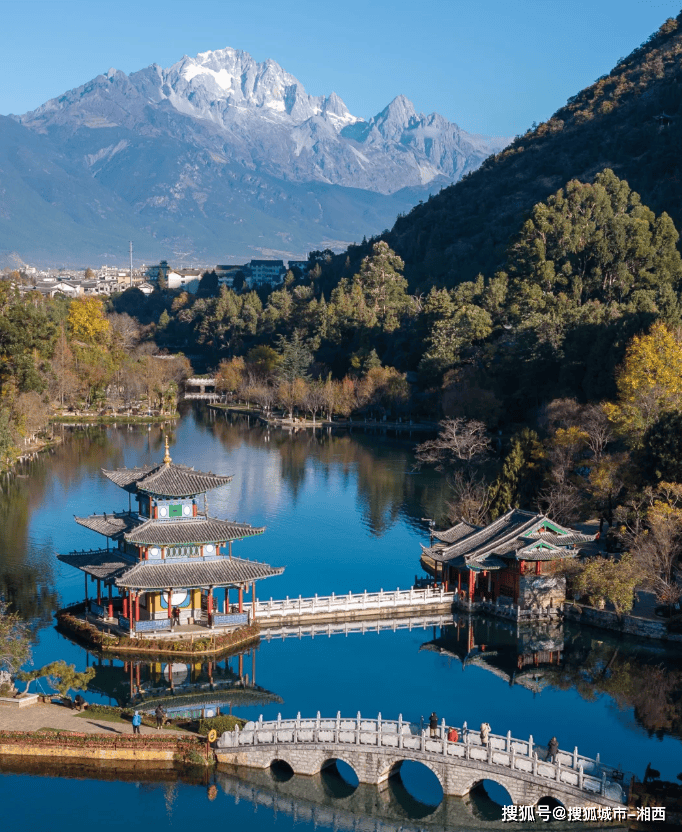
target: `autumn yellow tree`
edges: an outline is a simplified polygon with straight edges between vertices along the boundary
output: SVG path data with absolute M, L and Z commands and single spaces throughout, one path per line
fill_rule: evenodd
M 659 320 L 651 328 L 648 334 L 634 336 L 627 349 L 625 359 L 617 374 L 618 402 L 604 405 L 604 410 L 618 432 L 634 446 L 639 445 L 644 432 L 655 423 L 661 413 L 682 410 L 682 344 L 679 338 Z
M 105 315 L 102 301 L 97 297 L 76 298 L 70 305 L 67 323 L 67 327 L 76 364 L 77 374 L 82 383 L 82 394 L 89 405 L 97 398 L 101 398 L 111 380 L 115 368 L 109 348 L 110 324 Z
M 221 361 L 216 376 L 216 390 L 220 392 L 234 394 L 241 386 L 245 377 L 245 363 L 243 358 L 239 357 L 235 357 L 229 360 L 225 360 Z
M 71 340 L 87 345 L 104 344 L 108 336 L 110 325 L 105 315 L 102 300 L 97 297 L 82 297 L 74 300 L 70 305 L 68 317 L 68 329 Z

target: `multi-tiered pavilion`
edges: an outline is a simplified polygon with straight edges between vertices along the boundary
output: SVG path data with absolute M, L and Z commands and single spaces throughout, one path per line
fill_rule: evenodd
M 232 556 L 233 542 L 264 533 L 265 529 L 238 522 L 220 520 L 208 515 L 206 493 L 231 481 L 232 477 L 201 472 L 172 462 L 166 438 L 166 452 L 161 465 L 103 470 L 105 476 L 129 494 L 129 511 L 75 518 L 77 523 L 102 535 L 107 539 L 107 548 L 59 555 L 61 561 L 79 569 L 85 574 L 86 611 L 133 634 L 146 634 L 192 627 L 229 628 L 248 624 L 248 615 L 244 607 L 244 593 L 249 589 L 254 603 L 256 581 L 283 573 L 283 568 Z M 96 598 L 88 599 L 88 580 L 96 583 Z M 236 590 L 236 598 L 230 598 L 230 590 Z

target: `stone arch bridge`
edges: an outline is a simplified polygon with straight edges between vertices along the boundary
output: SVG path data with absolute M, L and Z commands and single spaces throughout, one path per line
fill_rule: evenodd
M 360 783 L 380 785 L 398 773 L 403 762 L 407 759 L 421 763 L 436 775 L 445 795 L 463 796 L 483 780 L 493 780 L 504 787 L 515 805 L 535 805 L 543 798 L 553 798 L 568 808 L 587 806 L 623 807 L 628 799 L 622 771 L 578 754 L 577 747 L 573 752 L 559 751 L 554 762 L 545 762 L 543 749 L 538 750 L 531 737 L 527 740 L 491 734 L 488 746 L 482 746 L 478 734 L 462 727 L 458 743 L 447 741 L 445 724 L 439 726 L 436 737 L 430 737 L 422 727 L 402 720 L 365 719 L 359 714 L 354 718 L 322 718 L 319 714 L 313 719 L 278 720 L 247 723 L 244 729 L 224 733 L 218 740 L 215 751 L 219 763 L 267 769 L 276 761 L 287 763 L 295 774 L 313 775 L 340 760 L 353 767 Z

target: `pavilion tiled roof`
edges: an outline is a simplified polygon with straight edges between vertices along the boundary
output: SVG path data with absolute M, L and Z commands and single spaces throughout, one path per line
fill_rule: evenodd
M 161 546 L 183 545 L 213 543 L 234 540 L 262 534 L 266 527 L 256 527 L 246 524 L 201 517 L 203 518 L 180 519 L 176 521 L 150 519 L 142 522 L 123 535 L 126 542 L 139 545 L 150 545 L 155 544 Z
M 133 565 L 130 560 L 126 560 L 117 550 L 99 550 L 87 552 L 64 554 L 57 555 L 58 560 L 76 568 L 96 578 L 105 580 L 117 577 Z
M 434 538 L 447 544 L 452 544 L 476 531 L 479 531 L 482 527 L 476 526 L 464 521 L 462 521 L 449 529 L 442 531 L 434 531 L 432 534 Z
M 457 568 L 493 569 L 498 567 L 492 559 L 511 558 L 515 560 L 544 561 L 576 557 L 581 544 L 593 541 L 596 535 L 580 534 L 551 521 L 543 515 L 517 509 L 512 509 L 487 526 L 482 528 L 461 523 L 444 532 L 433 534 L 444 542 L 428 547 L 422 546 L 423 554 L 438 562 L 446 562 Z M 560 531 L 540 534 L 536 531 L 548 522 Z M 453 538 L 453 543 L 447 544 L 447 537 Z M 471 530 L 467 535 L 466 526 Z
M 221 558 L 207 561 L 199 559 L 195 561 L 171 563 L 167 561 L 157 562 L 141 561 L 115 580 L 118 587 L 140 590 L 154 590 L 181 587 L 185 588 L 219 586 L 251 582 L 283 573 L 285 567 L 273 567 L 265 563 L 236 558 Z
M 125 512 L 120 513 L 102 514 L 100 515 L 94 514 L 87 517 L 75 517 L 75 521 L 80 525 L 92 530 L 107 537 L 117 540 L 125 533 L 131 530 L 141 522 L 137 515 Z
M 170 462 L 154 466 L 142 466 L 130 469 L 102 470 L 105 476 L 120 487 L 131 492 L 142 491 L 152 494 L 167 497 L 185 497 L 200 494 L 230 482 L 232 477 L 197 471 L 194 468 Z

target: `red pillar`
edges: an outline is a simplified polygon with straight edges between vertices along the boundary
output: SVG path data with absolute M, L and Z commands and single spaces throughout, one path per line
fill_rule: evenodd
M 251 615 L 252 621 L 256 621 L 256 607 L 255 584 L 255 580 L 251 585 L 252 610 L 252 614 Z
M 229 588 L 225 587 L 224 611 L 226 614 L 229 613 Z
M 97 582 L 97 601 L 98 605 L 102 605 L 101 592 L 101 581 L 98 577 Z
M 113 619 L 113 606 L 112 591 L 112 587 L 111 582 L 108 586 L 108 617 Z
M 460 594 L 462 589 L 461 582 L 461 571 L 458 570 L 457 575 L 457 579 L 458 587 L 457 585 L 458 593 L 459 594 Z
M 140 603 L 139 592 L 137 592 L 135 596 L 135 620 L 136 622 L 140 620 Z
M 123 598 L 123 617 L 128 617 L 128 600 L 127 593 L 124 589 Z
M 168 588 L 168 602 L 167 606 L 168 612 L 168 618 L 171 619 L 172 617 L 172 603 L 171 605 L 172 597 L 172 588 Z
M 213 587 L 209 587 L 207 602 L 207 611 L 210 616 L 213 611 Z
M 241 584 L 238 589 L 238 607 L 239 613 L 243 613 L 243 587 Z
M 469 596 L 472 600 L 474 596 L 474 573 L 471 569 L 468 574 L 468 584 Z

